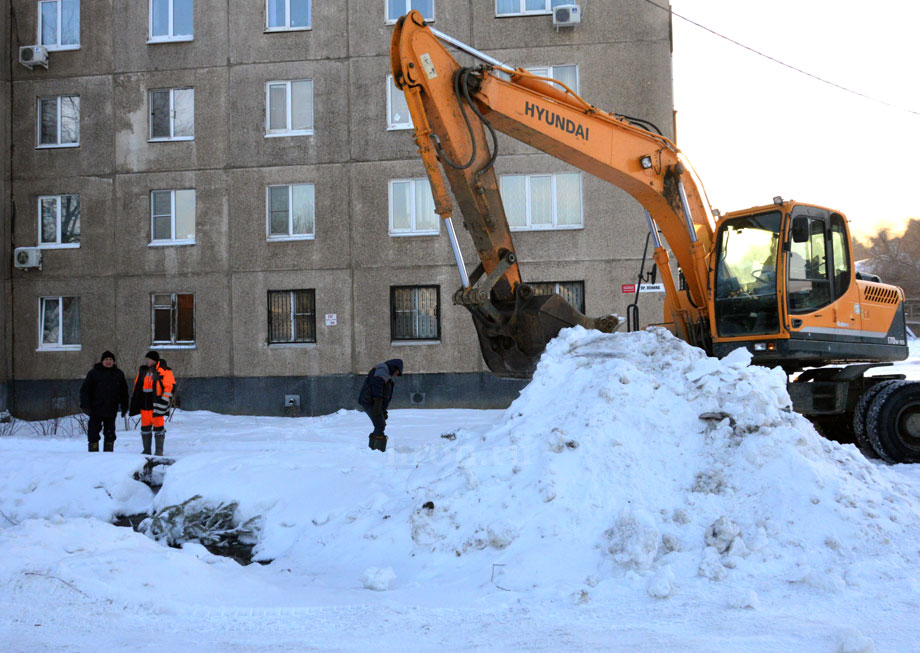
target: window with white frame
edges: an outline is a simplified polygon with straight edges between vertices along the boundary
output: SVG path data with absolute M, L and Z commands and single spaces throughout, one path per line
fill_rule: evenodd
M 272 185 L 267 188 L 267 235 L 269 240 L 312 239 L 315 235 L 315 195 L 314 184 L 288 184 L 286 185 Z
M 39 302 L 39 324 L 40 328 L 39 343 L 39 349 L 52 350 L 80 350 L 80 318 L 79 297 L 56 296 L 54 297 L 40 297 Z
M 75 248 L 80 246 L 80 228 L 81 216 L 79 195 L 57 195 L 55 196 L 42 196 L 38 197 L 39 223 L 39 247 L 47 247 Z
M 266 84 L 266 136 L 308 135 L 313 133 L 314 122 L 313 107 L 313 80 L 293 80 L 291 81 L 271 81 Z
M 399 129 L 412 129 L 413 125 L 411 117 L 404 92 L 396 87 L 393 76 L 388 74 L 387 79 L 387 103 L 388 129 L 394 130 Z
M 532 282 L 529 284 L 533 289 L 535 295 L 547 295 L 558 294 L 572 306 L 577 310 L 583 314 L 585 313 L 585 294 L 583 281 L 570 281 L 568 282 Z
M 501 193 L 508 223 L 512 230 L 567 229 L 583 227 L 581 173 L 556 173 L 554 174 L 505 175 L 501 177 Z
M 196 203 L 196 190 L 156 190 L 151 192 L 151 245 L 195 244 Z
M 186 41 L 193 39 L 193 0 L 149 0 L 149 42 Z
M 186 346 L 195 344 L 195 304 L 194 295 L 189 293 L 164 293 L 152 295 L 152 344 Z
M 80 97 L 75 95 L 38 98 L 38 142 L 37 147 L 74 147 L 79 146 L 80 134 Z
M 557 6 L 567 4 L 571 4 L 571 0 L 496 0 L 496 16 L 538 15 L 551 13 L 552 9 Z
M 306 343 L 316 343 L 315 296 L 315 289 L 300 290 L 268 291 L 269 344 Z
M 386 0 L 386 24 L 394 24 L 398 19 L 413 9 L 419 11 L 426 21 L 434 21 L 434 0 Z
M 174 88 L 151 90 L 149 94 L 150 118 L 150 131 L 149 140 L 154 141 L 177 140 L 194 140 L 194 88 Z
M 273 31 L 305 30 L 311 28 L 311 0 L 266 0 L 266 31 Z
M 80 0 L 39 0 L 38 5 L 38 24 L 39 44 L 46 47 L 49 51 L 75 49 L 80 48 Z
M 434 202 L 430 184 L 427 178 L 418 179 L 391 180 L 389 184 L 389 233 L 394 236 L 401 235 L 438 235 L 440 231 L 440 219 L 434 208 Z
M 577 65 L 572 64 L 570 65 L 564 65 L 529 67 L 526 69 L 532 73 L 539 76 L 551 78 L 561 82 L 574 92 L 579 94 L 579 86 L 578 69 Z
M 440 340 L 439 286 L 393 286 L 391 290 L 391 337 L 392 341 L 407 340 Z

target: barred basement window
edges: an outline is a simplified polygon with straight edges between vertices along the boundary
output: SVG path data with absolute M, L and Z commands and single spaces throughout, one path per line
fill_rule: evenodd
M 177 293 L 152 294 L 152 319 L 153 343 L 163 345 L 195 345 L 195 335 L 194 295 Z
M 578 311 L 585 314 L 585 294 L 583 281 L 570 281 L 568 282 L 538 282 L 530 284 L 534 290 L 536 295 L 547 295 L 558 294 Z
M 268 344 L 297 343 L 316 343 L 315 296 L 315 289 L 300 290 L 268 291 Z
M 407 340 L 440 340 L 439 286 L 393 286 L 391 290 L 391 337 L 392 341 Z

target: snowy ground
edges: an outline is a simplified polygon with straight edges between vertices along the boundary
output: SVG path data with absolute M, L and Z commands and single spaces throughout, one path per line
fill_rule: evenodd
M 392 410 L 386 454 L 367 449 L 368 419 L 353 409 L 318 418 L 229 417 L 206 412 L 179 412 L 168 426 L 166 454 L 175 459 L 158 494 L 133 478 L 145 465 L 137 432 L 119 432 L 115 454 L 87 454 L 84 440 L 20 433 L 0 439 L 0 636 L 4 650 L 364 651 L 377 650 L 903 651 L 920 650 L 920 465 L 889 466 L 865 459 L 856 448 L 822 440 L 804 419 L 789 411 L 782 374 L 754 367 L 739 353 L 717 362 L 660 331 L 607 335 L 572 328 L 551 344 L 534 380 L 508 410 Z M 194 507 L 237 502 L 237 521 L 256 523 L 254 558 L 271 563 L 242 566 L 190 542 L 177 549 L 111 522 L 114 516 L 159 511 L 195 498 Z M 897 370 L 920 380 L 920 356 L 913 356 Z

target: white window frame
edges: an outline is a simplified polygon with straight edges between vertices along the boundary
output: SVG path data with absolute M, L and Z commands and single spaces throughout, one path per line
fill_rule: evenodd
M 61 242 L 62 234 L 61 224 L 62 216 L 62 201 L 64 197 L 76 197 L 79 204 L 80 200 L 80 194 L 63 194 L 61 195 L 47 195 L 39 196 L 37 201 L 38 211 L 38 247 L 44 249 L 75 249 L 80 247 L 79 234 L 77 232 L 78 241 L 74 243 L 65 243 Z M 45 200 L 55 200 L 56 222 L 55 226 L 56 242 L 46 242 L 42 240 L 43 234 L 42 205 Z M 81 230 L 82 228 L 82 206 L 81 208 Z
M 269 11 L 269 0 L 265 0 L 265 32 L 307 31 L 312 30 L 312 0 L 304 0 L 307 4 L 307 8 L 308 24 L 303 27 L 290 25 L 291 19 L 291 3 L 299 0 L 279 0 L 285 3 L 285 26 L 269 26 L 269 20 L 270 16 Z
M 501 175 L 501 177 L 511 177 L 520 176 L 525 177 L 525 216 L 527 224 L 523 226 L 508 226 L 513 231 L 575 230 L 584 228 L 584 206 L 583 175 L 579 173 L 518 173 L 514 174 Z M 579 201 L 580 224 L 570 224 L 558 225 L 558 218 L 557 179 L 560 174 L 578 174 L 580 203 Z M 545 225 L 532 225 L 531 196 L 531 179 L 539 177 L 551 177 L 552 207 L 552 223 Z M 498 185 L 501 189 L 501 178 Z
M 46 96 L 37 98 L 37 116 L 36 149 L 67 148 L 74 148 L 80 146 L 80 118 L 79 95 L 72 95 Z M 77 141 L 70 143 L 62 143 L 62 100 L 65 98 L 77 98 Z M 41 143 L 42 129 L 42 101 L 56 100 L 56 143 Z
M 163 349 L 195 349 L 197 345 L 197 301 L 195 293 L 189 292 L 159 292 L 151 294 L 151 344 Z M 177 339 L 178 325 L 178 295 L 190 295 L 192 299 L 192 320 L 193 340 L 183 341 Z M 156 311 L 158 309 L 170 308 L 170 341 L 155 340 L 156 330 Z M 171 303 L 169 307 L 164 304 L 156 304 L 156 296 L 171 296 Z
M 407 122 L 395 122 L 391 120 L 393 110 L 394 94 L 397 94 L 405 98 L 403 91 L 396 87 L 393 75 L 389 74 L 387 78 L 387 130 L 409 130 L 414 128 L 411 117 L 408 111 L 408 105 L 406 109 L 407 118 Z
M 400 16 L 405 15 L 412 9 L 412 0 L 386 0 L 384 10 L 384 21 L 386 25 L 394 25 L 397 21 L 389 18 L 390 14 L 390 7 L 393 2 L 399 2 L 404 6 Z M 423 16 L 426 23 L 431 23 L 435 22 L 436 6 L 436 0 L 432 0 L 432 14 L 430 18 Z
M 192 191 L 195 207 L 194 208 L 195 230 L 197 235 L 197 194 L 195 189 L 155 189 L 150 192 L 150 233 L 151 237 L 148 247 L 154 247 L 196 245 L 196 239 L 176 239 L 176 193 L 179 191 Z M 170 231 L 172 238 L 168 239 L 155 239 L 154 193 L 170 192 Z
M 195 107 L 194 98 L 194 87 L 176 87 L 174 88 L 164 88 L 150 89 L 148 92 L 149 122 L 148 137 L 148 142 L 189 141 L 194 140 Z M 175 123 L 176 119 L 175 96 L 175 91 L 191 91 L 192 95 L 191 115 L 192 135 L 188 136 L 175 136 Z M 152 94 L 161 92 L 169 92 L 169 126 L 170 136 L 166 137 L 153 137 L 153 131 L 154 124 L 153 115 L 153 107 Z
M 61 51 L 76 50 L 80 49 L 80 13 L 81 9 L 79 0 L 77 0 L 77 42 L 74 44 L 62 44 L 63 14 L 63 5 L 62 0 L 39 0 L 37 4 L 38 9 L 37 30 L 37 43 L 44 46 L 49 51 Z M 42 43 L 43 31 L 43 16 L 42 5 L 54 3 L 57 5 L 57 39 L 56 44 Z
M 498 7 L 498 0 L 495 1 L 495 17 L 525 16 L 544 15 L 551 14 L 555 0 L 544 0 L 544 9 L 536 10 L 526 10 L 526 0 L 518 0 L 519 12 L 513 12 L 500 13 Z M 571 4 L 572 1 L 560 0 L 555 4 Z
M 313 79 L 299 79 L 295 80 L 274 80 L 265 83 L 265 138 L 309 135 L 314 135 L 315 119 L 315 103 Z M 313 119 L 313 125 L 307 129 L 292 129 L 292 86 L 293 82 L 310 82 Z M 270 130 L 271 112 L 271 103 L 270 90 L 273 85 L 282 85 L 286 87 L 285 109 L 286 113 L 286 129 Z
M 174 0 L 166 0 L 168 3 L 168 23 L 169 29 L 167 35 L 154 36 L 153 31 L 154 27 L 153 23 L 154 19 L 154 4 L 155 0 L 148 0 L 148 44 L 172 42 L 186 42 L 194 40 L 194 0 L 192 2 L 192 34 L 188 35 L 175 35 Z
M 68 298 L 74 299 L 77 303 L 78 317 L 80 312 L 79 296 L 43 296 L 39 297 L 38 310 L 38 346 L 36 351 L 80 351 L 82 347 L 80 343 L 75 343 L 63 344 L 63 299 Z M 58 305 L 57 343 L 45 343 L 43 339 L 45 318 L 46 305 L 49 300 L 56 300 Z
M 314 240 L 316 229 L 316 203 L 315 185 L 312 183 L 290 183 L 288 184 L 271 184 L 266 187 L 265 203 L 266 209 L 266 237 L 268 241 L 283 241 Z M 293 194 L 295 186 L 302 186 L 311 188 L 313 196 L 313 216 L 312 214 L 313 230 L 311 233 L 303 234 L 293 234 Z M 287 188 L 288 192 L 288 233 L 285 235 L 271 233 L 271 188 Z
M 388 201 L 389 235 L 393 237 L 418 236 L 440 236 L 441 217 L 436 215 L 436 229 L 418 229 L 417 224 L 417 215 L 416 196 L 418 184 L 426 184 L 433 196 L 428 178 L 390 179 L 388 186 Z M 411 225 L 409 229 L 398 229 L 394 227 L 394 184 L 410 183 L 410 205 L 409 209 Z
M 536 66 L 525 68 L 530 72 L 538 76 L 547 77 L 560 81 L 555 74 L 557 68 L 570 67 L 575 67 L 575 87 L 570 89 L 579 95 L 580 91 L 580 72 L 577 64 L 556 64 L 545 66 Z M 555 88 L 562 90 L 560 85 Z

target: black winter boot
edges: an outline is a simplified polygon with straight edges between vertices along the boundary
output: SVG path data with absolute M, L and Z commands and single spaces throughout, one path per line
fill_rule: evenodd
M 99 452 L 99 442 L 97 441 L 90 441 L 88 444 L 88 451 L 91 452 Z
M 163 449 L 165 437 L 165 432 L 160 432 L 155 434 L 155 456 L 163 456 Z
M 114 444 L 114 440 L 104 440 L 103 445 L 103 452 L 113 452 Z M 97 446 L 98 448 L 98 444 L 97 442 Z
M 374 436 L 376 435 L 371 435 L 369 445 L 372 450 L 377 450 L 382 452 L 386 452 L 387 437 L 386 435 Z
M 142 431 L 141 435 L 142 437 L 143 449 L 142 453 L 148 455 L 152 453 L 151 449 L 152 439 L 152 433 Z

